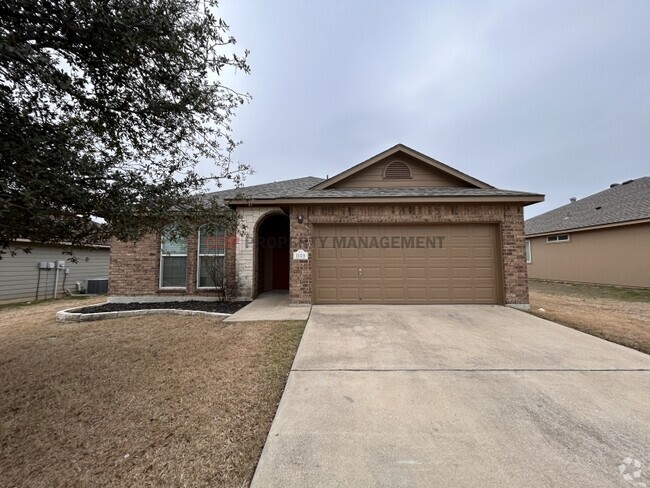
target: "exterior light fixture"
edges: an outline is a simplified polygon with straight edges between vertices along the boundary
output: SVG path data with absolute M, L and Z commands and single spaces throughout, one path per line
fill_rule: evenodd
M 302 214 L 298 214 L 297 219 L 299 224 L 302 224 L 304 220 L 304 216 Z

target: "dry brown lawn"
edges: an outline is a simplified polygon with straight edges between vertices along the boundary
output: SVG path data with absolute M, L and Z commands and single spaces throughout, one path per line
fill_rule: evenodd
M 55 310 L 80 305 L 79 300 L 0 310 L 0 484 L 4 487 L 103 486 L 248 486 L 278 404 L 305 322 L 254 322 L 226 324 L 214 318 L 167 316 L 143 317 L 84 323 L 56 323 Z
M 530 291 L 531 312 L 539 316 L 622 345 L 650 354 L 650 290 L 624 288 L 590 285 L 581 285 L 562 283 L 553 283 L 530 280 Z

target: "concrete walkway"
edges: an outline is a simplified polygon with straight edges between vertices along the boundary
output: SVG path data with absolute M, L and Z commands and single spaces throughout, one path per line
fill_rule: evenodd
M 262 293 L 252 302 L 224 320 L 224 322 L 251 321 L 274 320 L 306 320 L 309 316 L 311 306 L 307 305 L 303 306 L 291 306 L 290 304 L 288 291 L 280 290 L 275 290 L 270 292 Z
M 650 484 L 650 356 L 508 308 L 484 306 L 314 306 L 252 484 L 253 488 L 292 487 L 592 487 L 637 486 L 623 476 L 641 470 L 633 482 Z

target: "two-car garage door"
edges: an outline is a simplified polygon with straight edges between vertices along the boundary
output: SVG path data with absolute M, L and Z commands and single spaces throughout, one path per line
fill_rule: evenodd
M 497 238 L 497 226 L 489 224 L 419 225 L 337 225 L 314 225 L 313 280 L 314 302 L 320 304 L 348 303 L 426 304 L 472 303 L 481 304 L 496 304 L 501 303 Z

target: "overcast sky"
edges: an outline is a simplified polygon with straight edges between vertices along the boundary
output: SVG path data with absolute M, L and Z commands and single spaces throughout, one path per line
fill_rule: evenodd
M 400 142 L 499 188 L 545 193 L 547 201 L 525 208 L 527 218 L 606 188 L 611 184 L 650 174 L 650 0 L 520 1 L 409 1 L 222 0 L 219 11 L 238 41 L 238 48 L 250 50 L 251 75 L 228 76 L 229 84 L 254 96 L 252 102 L 239 110 L 233 124 L 235 137 L 244 141 L 232 158 L 252 164 L 256 173 L 246 179 L 249 185 L 304 176 L 332 176 Z

